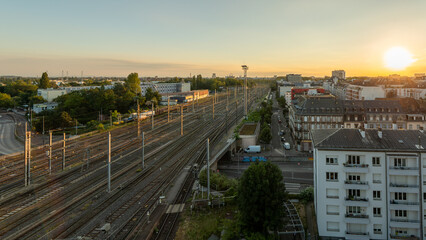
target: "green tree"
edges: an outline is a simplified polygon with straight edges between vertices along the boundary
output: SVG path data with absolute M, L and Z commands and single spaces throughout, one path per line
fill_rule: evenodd
M 14 106 L 14 102 L 10 95 L 6 93 L 0 93 L 0 108 L 9 108 Z
M 130 73 L 125 81 L 125 86 L 129 91 L 135 95 L 140 94 L 141 92 L 140 84 L 140 80 L 138 76 L 138 73 Z
M 38 87 L 41 89 L 46 89 L 51 87 L 50 81 L 47 73 L 48 72 L 44 72 L 42 75 L 41 79 L 40 79 Z
M 268 126 L 266 122 L 265 121 L 262 125 L 262 126 L 259 138 L 260 138 L 260 141 L 264 143 L 270 143 L 270 142 L 272 138 L 270 127 Z
M 59 119 L 59 124 L 61 128 L 65 128 L 73 126 L 73 121 L 69 114 L 67 112 L 63 111 L 60 115 L 58 121 Z
M 149 88 L 146 90 L 145 99 L 147 102 L 149 101 L 153 102 L 155 106 L 161 101 L 161 95 L 157 92 L 159 91 L 153 91 L 153 89 Z
M 286 193 L 281 170 L 275 165 L 269 162 L 257 162 L 251 165 L 244 173 L 240 180 L 238 188 L 238 207 L 240 211 L 240 215 L 239 219 L 242 229 L 249 233 L 260 233 L 268 236 L 268 230 L 276 231 L 281 226 L 284 224 L 285 214 L 285 209 L 283 204 L 286 200 Z

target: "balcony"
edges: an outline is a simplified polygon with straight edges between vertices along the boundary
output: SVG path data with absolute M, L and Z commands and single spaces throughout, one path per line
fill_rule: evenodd
M 369 233 L 367 232 L 360 232 L 346 231 L 345 234 L 347 239 L 360 240 L 366 240 L 370 239 L 369 237 Z
M 404 210 L 419 211 L 419 202 L 414 202 L 395 200 L 391 200 L 390 203 L 389 208 L 392 210 Z
M 345 180 L 345 188 L 348 189 L 354 189 L 367 190 L 369 188 L 368 183 L 367 181 L 359 181 L 349 180 Z
M 365 214 L 361 214 L 359 213 L 357 214 L 351 213 L 347 214 L 345 214 L 345 222 L 347 223 L 364 224 L 369 224 L 369 216 Z
M 390 227 L 399 228 L 420 228 L 420 220 L 403 218 L 391 218 L 390 221 Z
M 399 234 L 399 235 L 392 234 L 389 236 L 393 239 L 399 239 L 414 240 L 418 240 L 421 238 L 414 236 L 416 235 L 403 235 Z
M 398 192 L 415 193 L 419 193 L 419 185 L 413 184 L 406 184 L 394 183 L 390 183 L 390 186 L 389 191 L 392 192 Z
M 398 166 L 390 166 L 389 169 L 389 174 L 392 175 L 419 175 L 418 167 L 414 167 Z
M 369 204 L 368 199 L 369 198 L 357 197 L 350 196 L 345 198 L 345 205 L 348 206 L 355 206 L 368 207 Z
M 368 169 L 369 165 L 367 164 L 355 164 L 343 163 L 344 167 L 345 167 L 344 170 L 345 172 L 362 173 L 368 173 Z

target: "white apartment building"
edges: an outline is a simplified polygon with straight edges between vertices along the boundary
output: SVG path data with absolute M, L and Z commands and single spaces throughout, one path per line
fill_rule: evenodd
M 346 100 L 374 100 L 377 98 L 383 98 L 387 95 L 385 95 L 385 90 L 380 86 L 370 86 L 354 85 L 350 84 L 346 86 L 346 92 L 345 90 L 346 96 Z
M 423 130 L 385 130 L 333 129 L 322 129 L 320 130 L 312 130 L 312 136 L 314 147 L 314 166 L 315 206 L 319 235 L 324 239 L 426 239 L 426 136 Z
M 141 86 L 141 91 L 142 95 L 145 95 L 148 88 L 150 88 L 155 91 L 157 91 L 161 94 L 168 93 L 183 92 L 187 92 L 191 91 L 191 87 L 190 83 L 157 83 L 143 82 L 139 85 Z

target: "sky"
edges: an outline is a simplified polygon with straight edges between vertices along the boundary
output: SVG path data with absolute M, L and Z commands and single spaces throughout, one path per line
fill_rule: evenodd
M 186 76 L 199 74 L 210 77 L 214 73 L 221 77 L 230 74 L 237 76 L 242 75 L 241 64 L 249 65 L 248 76 L 255 77 L 300 73 L 305 76 L 330 76 L 332 70 L 345 69 L 347 76 L 374 76 L 396 74 L 411 76 L 415 73 L 426 72 L 426 0 L 397 0 L 263 0 L 155 0 L 151 1 L 137 0 L 61 0 L 16 0 L 12 1 L 0 0 L 0 75 L 39 76 L 46 70 L 50 76 L 61 76 L 63 72 L 73 76 L 109 76 L 126 76 L 133 71 L 142 76 Z M 383 59 L 385 52 L 394 46 L 401 46 L 411 52 L 416 61 L 404 70 L 395 71 L 386 68 Z

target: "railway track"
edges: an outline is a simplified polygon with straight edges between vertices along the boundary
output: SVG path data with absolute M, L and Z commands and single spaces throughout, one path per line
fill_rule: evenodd
M 127 140 L 123 136 L 123 143 L 119 148 L 128 152 L 124 157 L 120 156 L 121 152 L 114 153 L 118 164 L 128 165 L 128 168 L 122 168 L 122 174 L 115 173 L 114 178 L 116 193 L 112 195 L 117 197 L 106 198 L 115 203 L 118 199 L 122 199 L 119 202 L 126 202 L 121 205 L 118 203 L 117 209 L 108 209 L 112 212 L 106 217 L 95 216 L 84 218 L 84 214 L 80 207 L 88 204 L 88 202 L 97 202 L 99 204 L 99 213 L 106 211 L 105 205 L 100 204 L 101 200 L 108 201 L 105 199 L 96 200 L 99 195 L 105 196 L 104 190 L 100 190 L 105 184 L 102 178 L 101 174 L 88 174 L 93 175 L 93 179 L 88 178 L 79 180 L 82 176 L 71 178 L 74 183 L 80 183 L 80 189 L 87 189 L 85 192 L 77 196 L 70 201 L 62 208 L 58 208 L 54 209 L 57 204 L 62 204 L 66 201 L 55 204 L 44 200 L 50 196 L 41 197 L 40 205 L 34 205 L 27 209 L 38 209 L 40 215 L 39 220 L 39 224 L 34 224 L 34 218 L 29 213 L 26 218 L 24 213 L 28 213 L 28 210 L 22 211 L 23 213 L 15 214 L 13 218 L 8 218 L 5 220 L 17 219 L 17 221 L 11 223 L 9 228 L 0 228 L 0 236 L 5 239 L 14 239 L 25 238 L 34 239 L 43 238 L 47 239 L 59 237 L 75 236 L 79 230 L 69 233 L 63 231 L 64 222 L 59 221 L 65 214 L 78 214 L 81 223 L 89 219 L 104 219 L 113 223 L 119 220 L 122 221 L 123 217 L 128 219 L 130 210 L 136 208 L 141 201 L 145 201 L 145 205 L 150 206 L 151 202 L 155 199 L 155 194 L 160 189 L 165 187 L 170 181 L 173 172 L 181 169 L 190 158 L 185 161 L 176 161 L 176 157 L 184 157 L 187 153 L 182 156 L 169 151 L 179 151 L 189 146 L 186 140 L 193 134 L 199 134 L 199 132 L 190 129 L 200 126 L 200 121 L 203 122 L 195 113 L 191 117 L 185 117 L 185 123 L 184 128 L 187 131 L 184 137 L 181 137 L 175 141 L 170 141 L 171 136 L 162 136 L 168 132 L 173 132 L 177 133 L 181 130 L 175 125 L 180 125 L 180 122 L 175 121 L 175 124 L 163 124 L 160 126 L 168 125 L 168 127 L 154 129 L 147 137 L 151 137 L 151 141 L 146 148 L 147 152 L 156 151 L 152 149 L 159 149 L 163 146 L 174 145 L 170 149 L 164 150 L 165 155 L 170 157 L 162 157 L 155 152 L 150 156 L 147 155 L 147 165 L 151 164 L 153 174 L 163 167 L 163 179 L 156 175 L 151 180 L 149 176 L 155 175 L 147 175 L 150 168 L 146 168 L 141 174 L 136 174 L 134 170 L 137 165 L 131 165 L 139 158 L 138 149 L 138 145 L 140 148 L 140 143 L 134 138 Z M 148 192 L 140 193 L 132 196 L 126 201 L 121 198 L 127 193 L 132 191 L 129 189 L 137 188 L 139 180 Z M 79 231 L 95 238 L 103 239 L 108 235 L 99 237 L 98 227 L 93 227 L 85 231 L 81 230 Z M 119 230 L 115 230 L 118 237 L 123 236 L 123 233 L 128 232 L 136 227 L 125 224 L 122 229 L 129 229 L 123 231 Z M 223 128 L 225 126 L 218 127 L 219 122 L 219 118 L 215 121 L 211 121 L 208 125 L 212 125 L 211 131 Z M 49 187 L 53 191 L 64 186 L 60 184 L 56 185 L 52 183 L 44 186 L 45 190 Z M 78 190 L 69 188 L 67 195 L 63 195 L 64 199 L 77 194 Z M 87 185 L 94 185 L 99 187 L 82 185 L 82 181 L 87 180 Z M 134 215 L 131 219 L 138 218 L 143 215 L 142 212 L 140 216 Z M 225 107 L 218 107 L 217 111 L 223 111 Z M 18 207 L 15 210 L 20 208 L 16 205 L 10 205 L 10 208 Z M 173 167 L 172 162 L 181 164 Z M 101 171 L 105 167 L 101 167 L 96 171 Z M 19 202 L 25 202 L 25 196 Z M 165 171 L 169 171 L 171 174 L 165 174 Z M 151 195 L 151 198 L 148 198 L 144 195 Z M 117 140 L 116 144 L 120 144 L 120 140 Z M 95 173 L 95 170 L 91 170 L 91 173 Z M 133 182 L 127 179 L 135 179 Z M 69 218 L 65 222 L 71 222 Z M 231 113 L 227 118 L 231 118 Z M 192 154 L 197 151 L 192 150 Z M 102 161 L 98 164 L 102 166 Z M 198 116 L 201 110 L 199 108 Z M 149 150 L 150 143 L 152 147 Z M 196 146 L 192 149 L 198 149 Z M 96 166 L 96 162 L 92 165 Z M 33 224 L 25 224 L 31 222 Z M 1 208 L 4 208 L 2 203 Z M 150 124 L 148 122 L 145 126 Z M 0 224 L 2 222 L 0 217 Z M 96 222 L 100 220 L 93 220 Z M 90 203 L 89 206 L 94 204 Z M 133 175 L 131 173 L 133 169 Z M 122 195 L 119 194 L 121 191 Z M 92 207 L 90 210 L 93 211 Z M 103 178 L 105 180 L 105 175 Z

